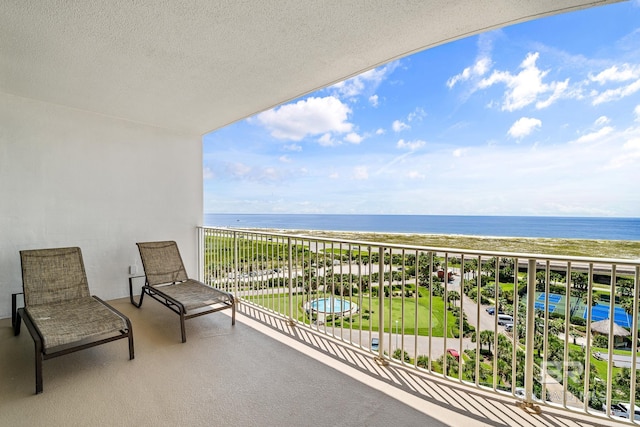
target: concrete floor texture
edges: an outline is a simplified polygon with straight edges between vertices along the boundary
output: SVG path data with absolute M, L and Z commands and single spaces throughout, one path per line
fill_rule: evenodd
M 0 319 L 0 426 L 408 426 L 581 426 L 626 425 L 605 419 L 593 418 L 556 408 L 543 408 L 542 415 L 530 414 L 515 406 L 513 398 L 473 389 L 432 375 L 417 373 L 401 365 L 378 366 L 373 354 L 300 326 L 291 327 L 283 318 L 243 305 L 233 327 L 227 311 L 187 320 L 187 343 L 180 343 L 179 317 L 154 300 L 146 300 L 141 309 L 136 309 L 126 298 L 109 302 L 130 318 L 133 324 L 136 358 L 129 361 L 126 340 L 121 340 L 45 361 L 43 365 L 44 393 L 35 396 L 33 341 L 24 325 L 18 338 L 13 336 L 10 319 Z

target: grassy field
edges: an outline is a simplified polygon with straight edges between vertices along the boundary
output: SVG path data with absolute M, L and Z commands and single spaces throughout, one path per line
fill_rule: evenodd
M 447 320 L 447 337 L 453 337 L 453 330 L 457 328 L 458 322 L 451 312 L 446 311 L 443 299 L 433 297 L 433 316 L 429 318 L 429 299 L 427 295 L 417 298 L 408 298 L 393 297 L 391 308 L 391 317 L 389 311 L 389 299 L 385 298 L 384 303 L 385 307 L 384 316 L 384 330 L 389 333 L 389 325 L 395 333 L 395 321 L 399 320 L 399 328 L 402 329 L 403 307 L 405 322 L 403 330 L 405 334 L 428 335 L 431 322 L 433 336 L 444 336 L 444 317 L 446 312 Z M 379 298 L 363 296 L 361 301 L 358 297 L 343 297 L 360 306 L 359 312 L 348 319 L 338 318 L 332 322 L 326 322 L 330 326 L 349 328 L 367 330 L 380 331 L 378 311 Z M 267 308 L 281 313 L 288 317 L 289 313 L 289 302 L 287 294 L 272 294 L 251 296 L 245 298 Z M 294 318 L 302 322 L 308 322 L 309 320 L 303 307 L 309 299 L 309 295 L 294 295 Z M 311 298 L 325 298 L 324 294 L 320 293 L 317 297 L 312 294 Z M 418 316 L 417 328 L 415 327 L 416 309 Z M 425 295 L 427 291 L 421 290 Z

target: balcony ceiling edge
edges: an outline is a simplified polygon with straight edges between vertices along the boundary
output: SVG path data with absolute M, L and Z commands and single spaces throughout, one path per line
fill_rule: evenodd
M 28 1 L 0 3 L 0 90 L 6 93 L 164 128 L 202 134 L 406 55 L 473 34 L 540 17 L 613 2 L 588 0 L 488 1 L 466 0 L 454 2 L 439 0 L 396 2 L 381 0 L 368 1 L 300 2 L 296 0 L 217 2 L 203 0 L 166 2 L 117 0 L 109 2 Z

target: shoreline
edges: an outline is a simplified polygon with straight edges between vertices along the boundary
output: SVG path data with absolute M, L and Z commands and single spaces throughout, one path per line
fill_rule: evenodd
M 625 260 L 640 260 L 640 241 L 628 240 L 610 240 L 536 237 L 475 236 L 456 234 L 431 234 L 375 232 L 291 229 L 227 227 L 222 228 L 269 232 L 325 238 L 392 243 L 419 246 L 426 246 L 506 252 L 529 253 L 533 254 L 578 256 L 604 258 L 613 258 Z

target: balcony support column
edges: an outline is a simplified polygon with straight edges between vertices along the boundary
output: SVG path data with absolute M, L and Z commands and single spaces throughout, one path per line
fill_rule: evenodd
M 293 274 L 292 251 L 292 242 L 291 237 L 287 237 L 288 255 L 288 283 L 289 293 L 288 291 L 289 296 L 288 300 L 289 306 L 289 318 L 288 322 L 289 326 L 295 326 L 295 323 L 293 319 L 293 309 L 294 305 L 293 302 Z
M 534 365 L 535 325 L 535 305 L 536 297 L 535 293 L 536 269 L 536 259 L 528 259 L 527 284 L 526 315 L 525 352 L 525 371 L 524 384 L 525 394 L 524 401 L 517 401 L 516 404 L 523 409 L 532 411 L 539 414 L 542 410 L 539 406 L 533 403 Z
M 239 247 L 237 232 L 233 230 L 233 234 L 234 264 L 234 291 L 236 296 L 240 295 L 238 291 L 239 289 L 239 278 L 240 274 L 239 267 L 240 269 L 239 262 Z M 236 297 L 235 301 L 236 305 L 241 299 Z
M 384 326 L 384 276 L 385 272 L 384 263 L 384 247 L 380 246 L 379 248 L 378 279 L 378 298 L 379 302 L 378 307 L 378 322 L 379 326 L 378 337 L 379 337 L 378 354 L 375 358 L 375 361 L 382 366 L 386 366 L 390 363 L 384 357 L 384 346 L 385 348 L 384 339 L 385 335 Z

